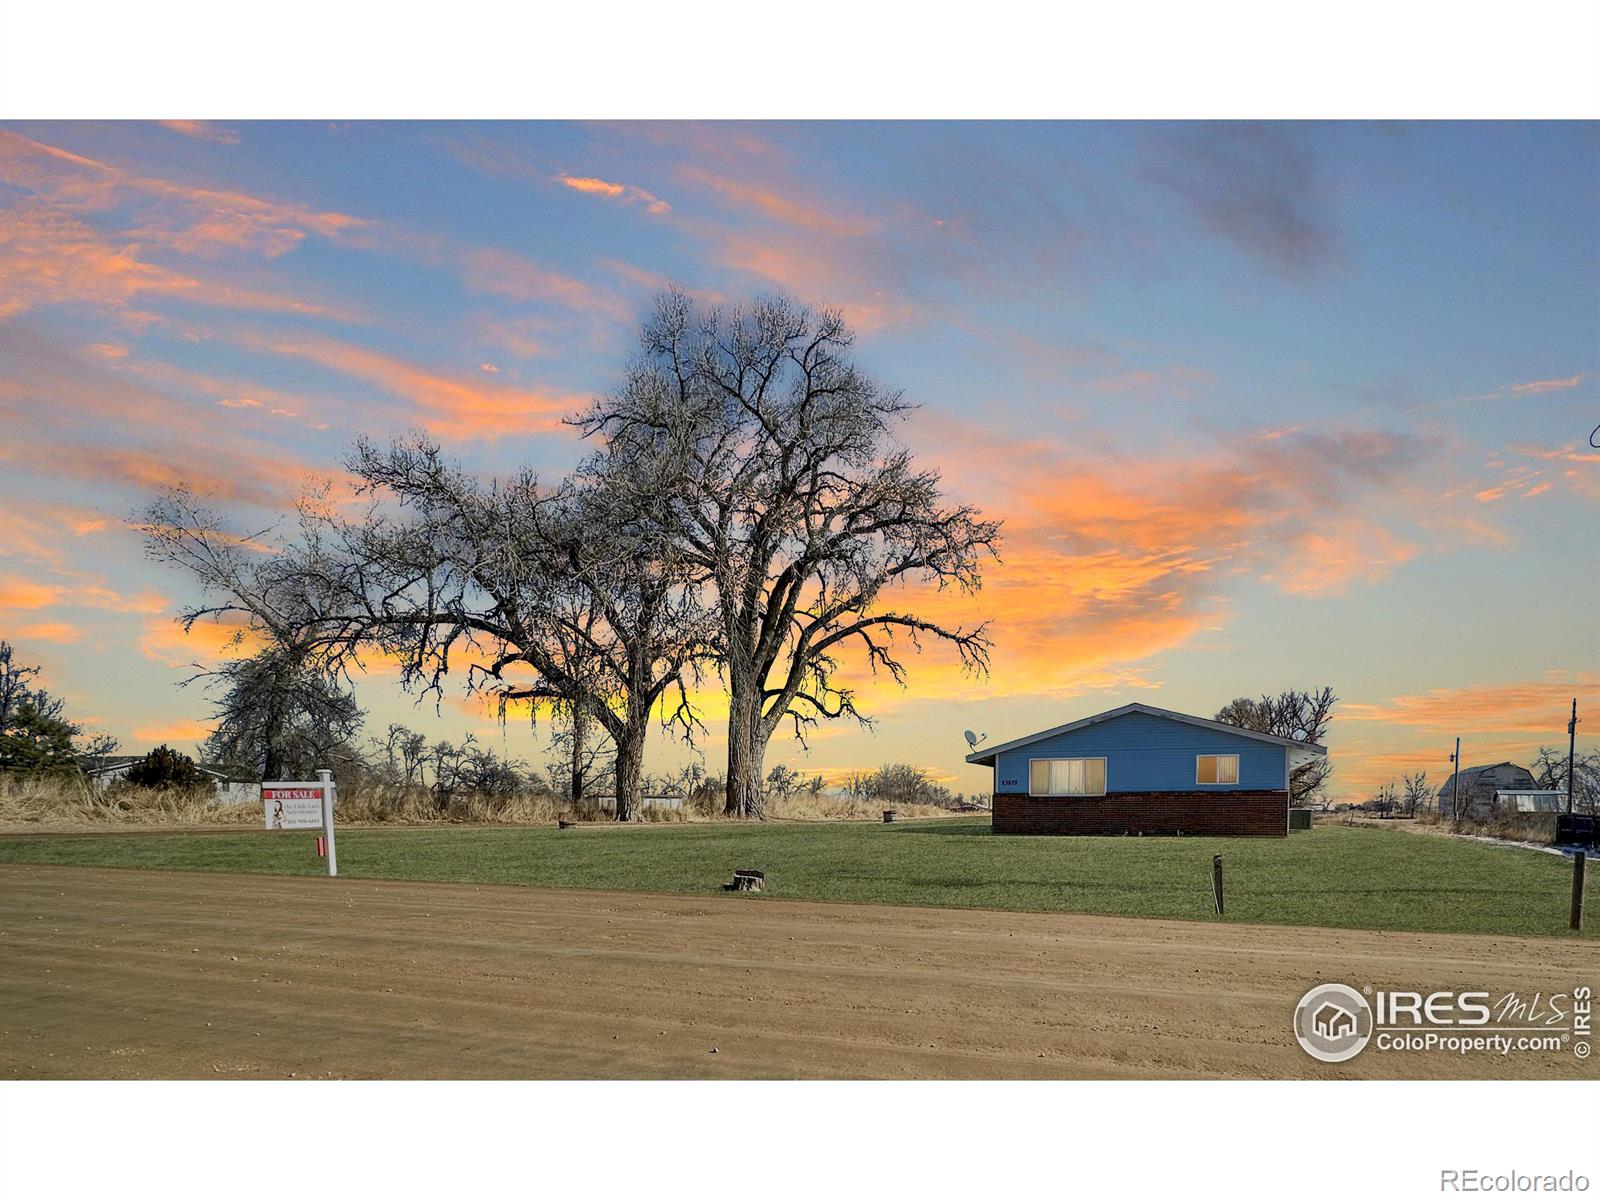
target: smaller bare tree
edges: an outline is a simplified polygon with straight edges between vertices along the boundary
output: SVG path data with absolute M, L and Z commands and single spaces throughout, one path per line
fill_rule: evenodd
M 1324 687 L 1314 692 L 1286 691 L 1274 696 L 1265 694 L 1258 700 L 1238 697 L 1216 713 L 1214 720 L 1282 738 L 1319 744 L 1324 741 L 1338 698 L 1330 687 Z M 1311 806 L 1324 791 L 1332 769 L 1328 757 L 1318 756 L 1291 771 L 1289 786 L 1292 807 Z
M 1402 802 L 1404 814 L 1408 817 L 1414 817 L 1419 809 L 1427 806 L 1432 796 L 1425 770 L 1414 774 L 1404 774 L 1403 779 L 1403 793 Z
M 1600 748 L 1587 751 L 1579 750 L 1572 764 L 1573 808 L 1575 813 L 1592 815 L 1600 811 Z M 1548 746 L 1541 746 L 1530 769 L 1540 790 L 1567 791 L 1568 754 L 1563 750 Z

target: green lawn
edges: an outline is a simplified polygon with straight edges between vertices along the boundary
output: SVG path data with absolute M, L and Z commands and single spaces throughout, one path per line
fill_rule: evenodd
M 1566 936 L 1571 864 L 1554 856 L 1451 839 L 1360 828 L 1328 827 L 1282 839 L 995 837 L 982 818 L 882 824 L 863 823 L 487 829 L 466 827 L 345 830 L 337 838 L 341 873 L 354 878 L 466 882 L 715 894 L 736 867 L 765 870 L 769 897 L 1046 911 L 1211 920 L 1211 855 L 1225 858 L 1227 920 L 1356 928 Z M 313 833 L 261 833 L 0 838 L 0 862 L 39 863 L 313 875 L 322 869 L 312 850 Z

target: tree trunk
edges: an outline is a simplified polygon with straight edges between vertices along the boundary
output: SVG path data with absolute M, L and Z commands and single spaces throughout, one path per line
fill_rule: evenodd
M 266 762 L 261 764 L 261 782 L 283 778 L 283 743 L 282 722 L 275 708 L 267 712 L 266 738 L 261 740 L 267 742 Z
M 641 801 L 644 749 L 648 727 L 648 711 L 639 720 L 630 720 L 621 738 L 616 739 L 616 820 L 629 822 L 642 820 Z
M 269 704 L 264 726 L 265 755 L 262 780 L 267 781 L 281 780 L 283 768 L 281 747 L 283 718 L 280 706 L 275 695 Z
M 582 805 L 584 789 L 584 748 L 587 729 L 587 718 L 580 706 L 574 706 L 571 719 L 571 732 L 572 752 L 570 782 L 570 800 L 575 811 Z
M 764 819 L 764 801 L 762 789 L 765 742 L 759 727 L 760 707 L 753 690 L 735 683 L 730 705 L 728 765 L 726 784 L 725 816 L 749 819 Z

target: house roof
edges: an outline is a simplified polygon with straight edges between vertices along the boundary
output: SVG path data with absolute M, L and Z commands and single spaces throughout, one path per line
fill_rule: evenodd
M 1508 761 L 1466 767 L 1459 771 L 1461 782 L 1464 786 L 1473 787 L 1484 773 L 1506 768 L 1525 774 L 1531 779 L 1533 774 L 1528 768 Z M 1446 779 L 1441 788 L 1441 793 L 1452 789 L 1456 778 L 1456 773 L 1452 773 Z
M 144 759 L 146 755 L 115 755 L 106 757 L 95 766 L 87 769 L 84 773 L 92 777 L 121 771 Z M 228 781 L 253 782 L 253 777 L 217 764 L 195 763 L 197 769 L 207 775 L 217 779 Z
M 1300 751 L 1299 759 L 1326 755 L 1326 748 L 1315 743 L 1283 738 L 1228 724 L 1139 703 L 1131 703 L 1124 706 L 969 754 L 965 761 L 977 765 L 992 765 L 999 754 L 1048 738 L 1134 713 L 1140 713 L 1265 742 Z
M 110 755 L 100 758 L 96 766 L 87 770 L 88 774 L 96 774 L 128 765 L 133 762 L 139 761 L 144 755 Z

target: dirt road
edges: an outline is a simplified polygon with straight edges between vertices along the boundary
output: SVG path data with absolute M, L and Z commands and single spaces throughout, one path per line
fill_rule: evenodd
M 1367 1051 L 1340 1067 L 1317 1064 L 1294 1043 L 1288 1022 L 1297 999 L 1314 981 L 1401 988 L 1567 993 L 1577 984 L 1600 985 L 1600 947 L 1556 940 L 1360 932 L 1100 918 L 494 887 L 0 865 L 0 1077 L 203 1078 L 1023 1077 L 1074 1078 L 1390 1077 L 1595 1078 L 1596 1066 L 1566 1051 L 1491 1056 Z

